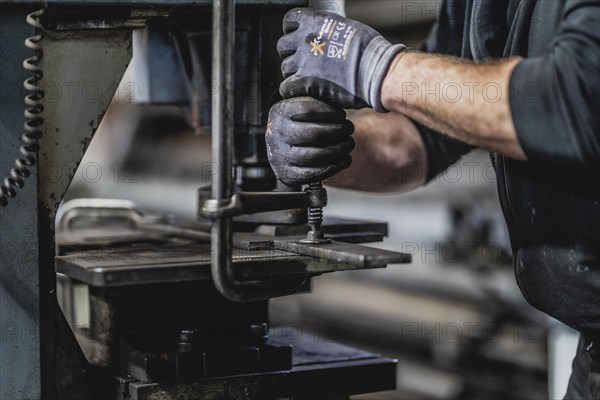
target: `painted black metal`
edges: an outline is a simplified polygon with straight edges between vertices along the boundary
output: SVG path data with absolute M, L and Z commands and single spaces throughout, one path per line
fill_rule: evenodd
M 243 374 L 232 376 L 224 376 L 217 379 L 202 379 L 176 383 L 166 382 L 125 382 L 119 378 L 113 377 L 113 385 L 120 388 L 126 387 L 132 399 L 149 399 L 159 394 L 177 398 L 184 394 L 193 398 L 241 398 L 260 399 L 295 398 L 338 398 L 349 395 L 395 389 L 396 383 L 396 360 L 383 357 L 329 341 L 316 340 L 312 333 L 306 332 L 292 339 L 285 340 L 287 327 L 275 329 L 272 333 L 273 343 L 277 345 L 291 345 L 293 364 L 292 369 L 260 374 Z

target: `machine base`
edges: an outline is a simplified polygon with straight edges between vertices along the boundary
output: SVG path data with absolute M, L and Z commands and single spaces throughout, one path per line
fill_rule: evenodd
M 104 388 L 101 395 L 110 398 L 121 400 L 148 400 L 192 398 L 197 399 L 257 399 L 264 400 L 285 398 L 290 399 L 323 398 L 344 398 L 350 395 L 396 389 L 396 365 L 398 361 L 335 343 L 316 338 L 312 335 L 302 333 L 300 338 L 291 337 L 300 333 L 295 329 L 278 328 L 272 334 L 277 344 L 292 344 L 294 364 L 291 370 L 278 371 L 266 373 L 239 375 L 181 382 L 151 382 L 143 383 L 135 379 L 112 376 L 107 376 L 99 380 Z

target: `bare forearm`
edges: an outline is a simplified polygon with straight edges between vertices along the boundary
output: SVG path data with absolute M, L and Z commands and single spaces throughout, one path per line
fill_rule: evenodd
M 386 109 L 402 113 L 431 128 L 478 147 L 491 151 L 495 151 L 516 159 L 526 159 L 525 155 L 517 139 L 509 104 L 509 83 L 511 72 L 520 59 L 510 59 L 495 63 L 481 64 L 431 54 L 406 52 L 399 55 L 393 63 L 383 84 L 382 93 L 382 102 Z
M 343 188 L 375 192 L 394 192 L 407 191 L 420 186 L 425 182 L 427 171 L 427 165 L 426 152 L 421 138 L 413 122 L 399 113 L 379 114 L 370 109 L 364 109 L 359 111 L 350 112 L 348 116 L 355 126 L 354 138 L 357 145 L 351 154 L 353 159 L 351 166 L 326 181 L 327 185 Z

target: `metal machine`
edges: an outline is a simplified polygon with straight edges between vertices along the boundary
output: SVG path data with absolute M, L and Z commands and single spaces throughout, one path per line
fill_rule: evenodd
M 409 255 L 360 246 L 356 243 L 379 241 L 387 234 L 387 224 L 321 218 L 328 198 L 320 183 L 303 189 L 279 187 L 265 157 L 264 134 L 268 110 L 276 100 L 280 74 L 275 47 L 283 14 L 292 7 L 306 5 L 303 0 L 166 0 L 49 0 L 43 3 L 23 0 L 0 0 L 2 9 L 0 29 L 1 57 L 0 162 L 4 178 L 0 196 L 0 317 L 2 321 L 0 398 L 249 399 L 334 397 L 391 389 L 395 387 L 396 361 L 338 344 L 290 336 L 285 327 L 269 327 L 268 299 L 310 290 L 310 278 L 324 273 L 410 262 Z M 212 185 L 198 189 L 198 220 L 190 221 L 143 214 L 131 202 L 82 199 L 68 202 L 57 213 L 79 163 L 103 117 L 130 59 L 134 32 L 134 45 L 141 55 L 149 86 L 144 94 L 146 103 L 173 103 L 187 110 L 189 123 L 197 133 L 212 135 Z M 73 291 L 83 286 L 89 294 L 89 326 L 70 326 L 77 304 L 72 299 Z M 18 143 L 25 112 L 25 133 Z

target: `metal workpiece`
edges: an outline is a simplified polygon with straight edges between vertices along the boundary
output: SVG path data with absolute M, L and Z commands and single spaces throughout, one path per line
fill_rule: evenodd
M 201 244 L 167 245 L 159 243 L 130 247 L 106 249 L 90 249 L 72 252 L 56 257 L 55 268 L 57 272 L 92 286 L 105 287 L 127 287 L 150 284 L 174 282 L 187 282 L 211 279 L 211 248 L 209 244 Z M 319 259 L 312 255 L 302 255 L 287 251 L 270 249 L 262 250 L 246 250 L 236 249 L 233 253 L 232 268 L 236 280 L 255 283 L 264 280 L 297 276 L 303 280 L 319 274 L 365 268 L 365 264 L 356 257 L 352 263 L 335 261 L 327 258 Z M 298 287 L 289 287 L 285 290 L 290 294 L 297 291 Z M 309 253 L 308 249 L 293 249 L 296 251 Z M 379 268 L 385 265 L 379 264 L 371 267 Z
M 55 266 L 56 271 L 78 281 L 97 287 L 130 287 L 149 284 L 181 282 L 206 281 L 211 279 L 211 245 L 207 243 L 177 243 L 171 244 L 163 242 L 148 243 L 142 239 L 141 243 L 130 247 L 119 243 L 119 247 L 107 248 L 85 248 L 69 250 L 63 249 L 64 255 L 56 257 Z M 268 290 L 271 280 L 282 280 L 279 289 L 290 294 L 297 291 L 301 283 L 315 275 L 350 270 L 372 268 L 382 268 L 391 263 L 406 263 L 410 261 L 410 255 L 338 242 L 323 246 L 303 244 L 299 243 L 298 237 L 277 239 L 236 233 L 234 243 L 237 248 L 232 251 L 232 269 L 236 280 L 245 283 L 252 283 L 258 287 L 266 286 Z M 285 279 L 299 277 L 294 285 L 287 285 Z
M 137 210 L 134 204 L 128 201 L 104 199 L 77 199 L 65 203 L 57 220 L 58 231 L 57 236 L 60 255 L 56 260 L 56 271 L 93 286 L 110 287 L 124 287 L 163 282 L 181 282 L 210 279 L 211 258 L 215 249 L 211 244 L 210 223 L 170 218 L 166 220 L 156 216 L 146 215 Z M 357 245 L 361 243 L 381 241 L 387 233 L 387 224 L 378 222 L 358 221 L 329 218 L 321 228 L 334 241 L 331 245 L 315 246 L 298 242 L 306 235 L 307 226 L 263 226 L 255 232 L 234 232 L 232 239 L 232 268 L 237 280 L 246 283 L 253 282 L 261 286 L 260 278 L 271 278 L 302 275 L 308 277 L 318 274 L 360 268 L 380 268 L 391 262 L 407 262 L 411 256 Z M 295 292 L 298 287 L 288 287 L 288 291 Z
M 356 243 L 381 242 L 388 234 L 388 223 L 379 221 L 359 220 L 329 216 L 324 216 L 323 229 L 327 235 L 341 235 L 349 238 L 352 234 L 363 238 L 363 234 L 368 234 L 377 235 L 378 240 L 364 240 L 352 241 L 340 240 L 340 241 Z M 308 228 L 304 225 L 291 226 L 283 225 L 262 225 L 257 228 L 255 233 L 270 236 L 284 236 L 305 235 Z
M 411 255 L 409 254 L 390 251 L 340 242 L 332 242 L 324 245 L 303 243 L 300 241 L 292 239 L 275 239 L 273 242 L 275 249 L 318 258 L 319 259 L 337 263 L 346 263 L 354 265 L 361 268 L 371 268 L 384 267 L 390 264 L 395 263 L 402 264 L 411 262 Z

